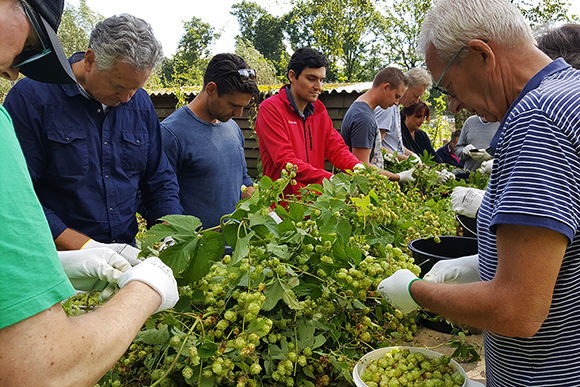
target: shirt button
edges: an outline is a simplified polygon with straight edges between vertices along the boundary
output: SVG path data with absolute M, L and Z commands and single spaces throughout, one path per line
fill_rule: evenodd
M 110 175 L 105 175 L 105 179 L 106 177 L 108 180 L 109 176 Z
M 113 209 L 114 208 L 109 208 L 109 212 L 110 210 L 112 213 Z
M 136 140 L 136 143 L 139 144 L 140 142 L 140 140 Z
M 97 113 L 100 113 L 101 111 L 101 109 L 97 109 Z
M 104 145 L 108 145 L 108 141 L 107 143 L 105 140 Z

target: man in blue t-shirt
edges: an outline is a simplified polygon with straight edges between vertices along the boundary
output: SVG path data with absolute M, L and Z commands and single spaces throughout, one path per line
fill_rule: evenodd
M 244 108 L 259 92 L 256 82 L 256 72 L 248 66 L 241 57 L 231 54 L 218 54 L 211 59 L 205 72 L 203 88 L 193 101 L 171 114 L 161 125 L 164 150 L 176 174 L 180 189 L 180 200 L 186 214 L 198 217 L 205 229 L 219 225 L 222 216 L 233 212 L 238 201 L 244 197 L 249 197 L 254 190 L 252 181 L 247 172 L 244 150 L 244 137 L 233 117 L 241 117 Z M 247 187 L 242 194 L 242 185 Z
M 572 361 L 580 350 L 580 293 L 577 288 L 580 283 L 580 186 L 580 73 L 560 59 L 553 61 L 538 49 L 528 22 L 514 5 L 505 0 L 487 0 L 484 7 L 480 0 L 441 0 L 429 11 L 422 26 L 420 46 L 438 89 L 449 97 L 449 109 L 454 113 L 464 108 L 492 122 L 502 121 L 490 145 L 494 158 L 490 179 L 477 216 L 478 257 L 449 260 L 427 274 L 438 282 L 465 282 L 462 277 L 480 277 L 481 281 L 449 285 L 418 280 L 412 273 L 402 269 L 383 281 L 378 290 L 404 313 L 421 306 L 454 321 L 485 329 L 486 386 L 577 386 L 580 379 L 580 364 Z
M 407 89 L 408 80 L 401 70 L 389 66 L 376 74 L 371 88 L 355 100 L 346 113 L 343 119 L 341 129 L 341 135 L 349 149 L 356 157 L 364 163 L 380 168 L 380 173 L 400 182 L 405 183 L 413 183 L 412 170 L 402 172 L 397 175 L 383 169 L 384 165 L 381 143 L 382 138 L 375 115 L 374 110 L 377 106 L 386 109 L 396 104 Z

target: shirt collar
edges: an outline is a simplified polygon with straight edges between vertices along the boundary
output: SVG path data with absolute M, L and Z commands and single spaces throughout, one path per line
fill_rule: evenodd
M 285 86 L 286 95 L 291 106 L 302 118 L 306 118 L 313 114 L 314 112 L 314 107 L 313 103 L 307 103 L 307 104 L 304 110 L 304 113 L 301 113 L 298 108 L 290 89 L 290 85 Z
M 496 149 L 503 131 L 505 122 L 511 111 L 520 101 L 525 95 L 539 86 L 544 79 L 556 73 L 571 67 L 568 63 L 565 62 L 562 58 L 558 58 L 550 63 L 531 78 L 517 98 L 510 106 L 503 119 L 490 144 L 490 148 Z

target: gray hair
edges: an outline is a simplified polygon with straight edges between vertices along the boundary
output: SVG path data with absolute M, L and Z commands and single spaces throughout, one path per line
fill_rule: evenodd
M 424 86 L 428 90 L 432 85 L 432 79 L 429 73 L 425 69 L 419 68 L 413 68 L 405 73 L 408 79 L 408 88 L 413 89 L 420 86 Z
M 432 44 L 437 51 L 437 59 L 442 62 L 450 61 L 454 54 L 471 40 L 476 39 L 492 41 L 516 52 L 522 48 L 531 45 L 535 45 L 535 41 L 529 24 L 516 6 L 506 0 L 438 0 L 429 11 L 422 25 L 419 41 L 419 51 L 424 55 Z
M 155 38 L 151 26 L 143 20 L 128 14 L 122 14 L 107 18 L 97 23 L 90 35 L 89 48 L 94 51 L 96 68 L 100 71 L 109 71 L 117 61 L 129 63 L 134 71 L 150 71 L 159 65 L 163 59 L 163 52 L 161 43 Z

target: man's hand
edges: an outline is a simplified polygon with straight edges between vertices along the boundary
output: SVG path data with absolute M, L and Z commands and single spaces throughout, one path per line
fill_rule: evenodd
M 81 250 L 59 251 L 58 255 L 62 264 L 66 274 L 75 289 L 82 291 L 103 290 L 109 284 L 116 284 L 121 275 L 132 267 L 128 261 L 114 251 L 108 248 L 92 248 L 94 249 Z
M 478 255 L 474 255 L 461 257 L 459 258 L 442 260 L 438 261 L 427 274 L 423 278 L 425 281 L 441 283 L 467 283 L 480 281 Z
M 410 291 L 411 284 L 415 281 L 420 280 L 418 277 L 409 270 L 405 269 L 402 269 L 397 271 L 392 275 L 381 282 L 378 287 L 378 292 L 394 307 L 404 313 L 408 313 L 420 307 L 413 298 Z
M 479 169 L 483 176 L 488 177 L 490 177 L 492 171 L 493 163 L 494 160 L 492 159 L 484 161 L 483 161 Z
M 451 172 L 447 170 L 443 170 L 441 171 L 436 171 L 439 176 L 438 183 L 440 184 L 444 184 L 454 179 L 455 179 L 455 175 Z
M 467 144 L 462 150 L 462 154 L 466 157 L 473 157 L 471 151 L 473 150 L 477 150 L 477 149 L 474 145 L 470 144 Z
M 477 152 L 471 152 L 471 156 L 473 160 L 480 161 L 489 160 L 493 158 L 486 150 L 482 149 Z
M 177 284 L 172 272 L 171 268 L 166 265 L 157 257 L 152 257 L 146 259 L 140 264 L 131 268 L 120 276 L 118 283 L 121 288 L 131 281 L 139 281 L 145 283 L 158 292 L 162 300 L 161 304 L 155 313 L 171 308 L 176 304 L 179 299 Z
M 81 250 L 85 250 L 97 248 L 107 248 L 111 249 L 122 256 L 133 266 L 134 266 L 142 262 L 138 257 L 140 250 L 132 246 L 127 244 L 117 243 L 101 243 L 91 239 L 85 243 Z
M 456 213 L 462 215 L 472 218 L 476 218 L 477 212 L 481 204 L 485 191 L 479 189 L 462 187 L 458 186 L 454 190 L 451 195 L 452 210 Z
M 413 173 L 416 169 L 414 168 L 409 169 L 409 170 L 398 173 L 399 179 L 399 183 L 404 184 L 412 184 L 416 181 L 413 177 Z

